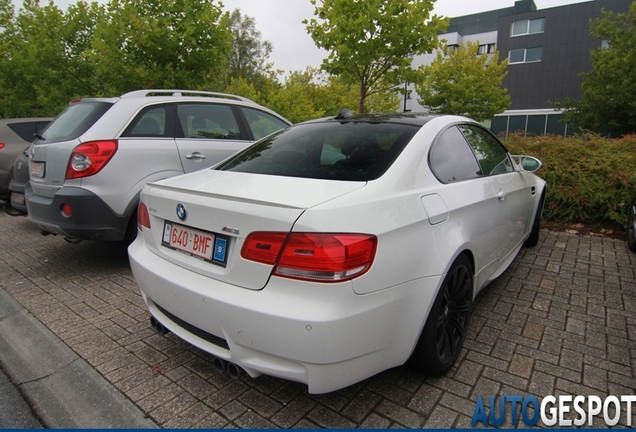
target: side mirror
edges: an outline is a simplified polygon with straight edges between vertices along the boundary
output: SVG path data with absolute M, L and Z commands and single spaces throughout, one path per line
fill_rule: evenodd
M 542 166 L 542 162 L 537 158 L 531 156 L 521 155 L 512 155 L 520 169 L 525 172 L 529 172 L 533 173 L 539 170 Z

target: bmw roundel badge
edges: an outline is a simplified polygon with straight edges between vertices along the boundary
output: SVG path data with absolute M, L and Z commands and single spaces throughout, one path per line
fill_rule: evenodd
M 176 212 L 178 217 L 181 221 L 185 221 L 187 217 L 187 212 L 185 207 L 183 204 L 179 203 L 176 208 Z

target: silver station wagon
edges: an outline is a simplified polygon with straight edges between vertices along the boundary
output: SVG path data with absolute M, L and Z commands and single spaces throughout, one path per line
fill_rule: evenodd
M 68 240 L 86 239 L 105 241 L 133 240 L 137 234 L 136 215 L 141 188 L 147 183 L 213 166 L 256 141 L 291 124 L 284 117 L 248 99 L 228 94 L 185 90 L 139 90 L 116 97 L 82 99 L 71 103 L 35 140 L 28 153 L 30 180 L 25 189 L 26 204 L 30 220 L 46 234 L 51 233 L 64 236 Z

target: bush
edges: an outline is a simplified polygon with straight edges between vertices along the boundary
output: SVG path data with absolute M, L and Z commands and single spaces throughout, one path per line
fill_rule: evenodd
M 544 222 L 553 222 L 558 224 L 577 223 L 611 226 L 615 228 L 624 228 L 627 217 L 627 208 L 631 198 L 636 192 L 636 135 L 629 135 L 619 139 L 609 139 L 590 134 L 565 138 L 551 135 L 526 137 L 511 134 L 504 142 L 512 154 L 524 154 L 538 157 L 543 163 L 543 168 L 536 173 L 548 182 L 548 191 L 543 217 Z

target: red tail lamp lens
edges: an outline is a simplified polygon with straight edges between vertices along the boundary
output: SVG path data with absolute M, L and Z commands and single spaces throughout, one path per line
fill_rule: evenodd
M 377 238 L 371 235 L 363 234 L 290 233 L 266 233 L 260 232 L 250 234 L 246 240 L 241 255 L 244 258 L 270 265 L 275 264 L 273 275 L 297 279 L 325 282 L 337 282 L 351 279 L 362 275 L 370 268 L 375 256 L 377 245 Z
M 137 217 L 138 229 L 141 230 L 143 226 L 149 230 L 151 227 L 149 214 L 147 206 L 141 200 L 138 207 Z
M 109 140 L 107 141 L 96 141 L 88 142 L 78 145 L 72 152 L 68 165 L 66 173 L 66 179 L 84 178 L 98 173 L 110 160 L 114 155 L 118 148 L 118 142 L 115 140 Z
M 246 239 L 241 252 L 241 256 L 245 259 L 271 265 L 275 264 L 281 249 L 288 235 L 287 233 L 277 232 L 253 232 Z

